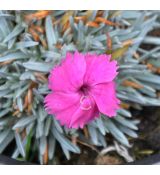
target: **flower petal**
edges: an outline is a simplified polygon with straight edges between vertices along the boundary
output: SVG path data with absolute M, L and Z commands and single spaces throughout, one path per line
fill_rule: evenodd
M 45 98 L 45 106 L 49 108 L 51 112 L 56 112 L 61 111 L 72 106 L 73 105 L 77 103 L 79 104 L 80 99 L 80 95 L 77 93 L 71 93 L 55 92 L 57 93 L 52 93 L 47 95 Z
M 78 87 L 80 87 L 83 83 L 83 79 L 85 72 L 86 68 L 86 64 L 85 60 L 84 55 L 81 54 L 77 52 L 75 52 L 74 55 L 70 53 L 67 53 L 66 58 L 62 61 L 61 65 L 54 68 L 51 72 L 51 73 L 49 77 L 49 88 L 53 90 L 54 91 L 58 91 L 67 92 L 76 91 Z
M 111 117 L 116 115 L 116 110 L 119 109 L 119 105 L 120 101 L 116 98 L 115 85 L 115 83 L 114 82 L 110 82 L 108 83 L 100 84 L 96 85 L 92 88 L 91 93 L 93 97 L 94 98 L 100 112 L 107 115 L 107 116 Z
M 71 119 L 72 116 L 74 112 L 78 109 L 80 101 L 80 95 L 77 93 L 72 93 L 68 94 L 66 93 L 59 92 L 55 93 L 52 93 L 46 96 L 45 99 L 45 106 L 48 113 L 51 114 L 55 115 L 55 116 L 59 121 L 60 119 L 61 124 L 64 125 L 69 126 Z
M 84 82 L 88 83 L 92 85 L 98 84 L 100 83 L 104 83 L 112 81 L 116 76 L 117 74 L 117 62 L 115 61 L 110 61 L 110 55 L 102 54 L 104 55 L 91 55 L 87 54 L 85 55 L 86 65 L 86 73 L 84 78 Z
M 52 114 L 60 121 L 61 125 L 64 125 L 68 127 L 69 128 L 76 128 L 81 127 L 81 128 L 91 120 L 95 118 L 96 117 L 98 117 L 99 113 L 98 109 L 95 103 L 93 98 L 87 98 L 77 93 L 68 94 L 64 93 L 54 93 L 47 95 L 45 99 L 45 107 L 49 114 Z

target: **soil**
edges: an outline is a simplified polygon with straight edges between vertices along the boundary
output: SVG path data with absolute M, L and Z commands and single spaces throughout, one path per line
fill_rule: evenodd
M 142 112 L 135 114 L 133 112 L 134 117 L 140 120 L 141 122 L 139 125 L 139 132 L 138 130 L 139 137 L 133 141 L 134 145 L 131 151 L 134 156 L 136 160 L 139 160 L 150 155 L 160 153 L 160 113 L 160 108 L 158 107 L 145 107 Z

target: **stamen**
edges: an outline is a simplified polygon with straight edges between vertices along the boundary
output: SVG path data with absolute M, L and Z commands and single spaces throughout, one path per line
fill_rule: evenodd
M 80 100 L 80 105 L 81 103 L 80 108 L 83 110 L 90 110 L 92 107 L 90 98 L 87 96 L 82 96 Z

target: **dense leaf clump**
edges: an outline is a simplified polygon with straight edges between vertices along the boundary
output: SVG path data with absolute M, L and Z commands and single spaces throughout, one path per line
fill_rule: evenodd
M 117 140 L 119 145 L 126 147 L 130 147 L 128 137 L 137 138 L 136 130 L 138 129 L 137 125 L 139 121 L 133 119 L 129 108 L 142 109 L 142 106 L 160 106 L 160 100 L 158 91 L 160 90 L 160 63 L 159 59 L 160 51 L 160 38 L 146 35 L 152 30 L 160 27 L 159 18 L 159 12 L 153 11 L 1 11 L 0 14 L 0 154 L 6 150 L 8 145 L 15 143 L 16 147 L 11 147 L 10 151 L 11 157 L 23 160 L 32 161 L 36 159 L 42 164 L 53 164 L 58 162 L 58 158 L 57 153 L 60 147 L 68 160 L 70 157 L 70 152 L 76 153 L 80 153 L 80 144 L 87 145 L 92 148 L 91 146 L 108 147 L 107 139 L 110 145 Z M 72 52 L 76 50 L 86 53 L 87 52 L 102 54 L 103 53 L 112 54 L 112 58 L 119 62 L 119 74 L 116 80 L 117 84 L 117 96 L 121 101 L 121 109 L 117 112 L 117 117 L 110 119 L 102 116 L 91 123 L 82 130 L 68 129 L 60 126 L 58 122 L 53 117 L 48 115 L 44 109 L 44 96 L 49 93 L 47 82 L 47 76 L 52 67 L 59 62 L 65 55 L 67 51 Z M 154 45 L 154 48 L 140 47 L 146 44 Z M 110 135 L 114 136 L 106 139 Z

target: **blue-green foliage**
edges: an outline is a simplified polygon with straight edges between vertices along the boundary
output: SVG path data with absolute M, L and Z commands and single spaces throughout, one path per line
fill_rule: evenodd
M 110 119 L 102 116 L 91 123 L 87 126 L 88 132 L 90 137 L 87 140 L 80 130 L 68 130 L 67 128 L 61 127 L 57 121 L 46 113 L 44 109 L 43 98 L 49 92 L 46 80 L 38 78 L 39 75 L 47 76 L 51 68 L 60 61 L 67 51 L 95 52 L 100 54 L 105 53 L 109 50 L 107 43 L 110 35 L 112 42 L 112 52 L 119 63 L 119 74 L 116 80 L 117 84 L 117 95 L 120 100 L 137 109 L 141 109 L 144 106 L 160 106 L 160 100 L 157 96 L 156 92 L 160 89 L 160 76 L 152 73 L 147 67 L 144 61 L 152 64 L 155 66 L 160 66 L 159 56 L 160 54 L 160 40 L 158 37 L 146 36 L 149 31 L 160 27 L 159 18 L 159 12 L 155 11 L 105 11 L 102 17 L 121 25 L 119 26 L 112 26 L 102 23 L 97 27 L 91 27 L 87 25 L 81 19 L 77 24 L 74 19 L 77 16 L 83 16 L 88 15 L 88 21 L 94 21 L 99 11 L 86 12 L 88 11 L 76 11 L 72 12 L 60 11 L 55 11 L 51 13 L 47 17 L 40 20 L 33 19 L 32 21 L 27 22 L 23 16 L 34 12 L 24 11 L 1 11 L 0 14 L 0 153 L 3 152 L 11 141 L 15 140 L 17 147 L 13 150 L 12 157 L 15 158 L 22 157 L 29 160 L 30 152 L 36 152 L 37 149 L 40 163 L 44 164 L 43 155 L 48 154 L 51 165 L 54 161 L 57 145 L 58 142 L 68 160 L 70 157 L 70 152 L 80 153 L 79 145 L 75 145 L 71 142 L 71 138 L 76 137 L 87 144 L 98 146 L 107 147 L 106 139 L 105 135 L 111 134 L 113 141 L 116 140 L 127 147 L 130 146 L 127 136 L 137 138 L 136 130 L 138 121 L 134 120 L 130 111 L 126 109 L 120 109 L 117 114 L 116 118 Z M 39 33 L 39 41 L 35 41 L 29 30 L 32 23 L 44 27 L 46 33 Z M 24 106 L 26 96 L 33 82 L 37 82 L 35 86 L 31 88 L 32 94 L 30 112 L 27 112 Z M 122 83 L 127 79 L 144 87 L 142 88 L 135 88 L 131 86 L 126 86 Z M 142 43 L 155 45 L 154 49 L 150 50 L 139 48 Z M 71 25 L 63 32 L 63 22 L 66 18 Z M 128 45 L 124 52 L 124 41 L 131 40 L 132 44 Z M 47 44 L 47 48 L 42 43 L 43 39 Z M 53 19 L 59 21 L 53 25 Z M 135 53 L 140 54 L 136 60 Z M 61 44 L 61 48 L 57 48 L 57 44 Z M 18 109 L 19 113 L 15 114 Z M 48 147 L 48 152 L 45 151 Z

